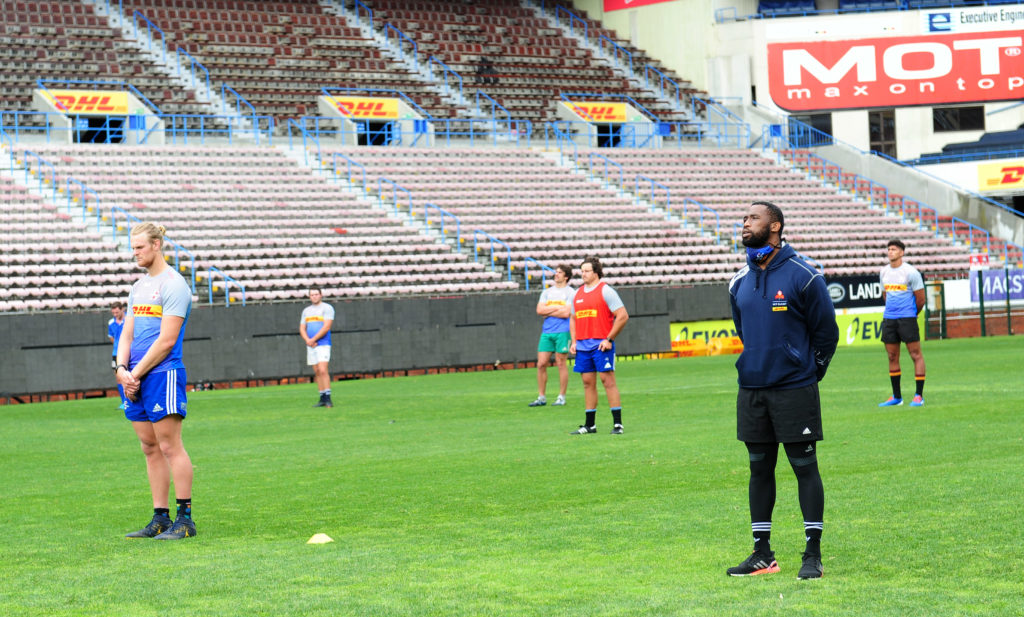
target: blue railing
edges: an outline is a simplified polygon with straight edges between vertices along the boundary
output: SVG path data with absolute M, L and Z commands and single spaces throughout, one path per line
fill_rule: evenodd
M 664 190 L 665 198 L 664 208 L 671 210 L 671 197 L 669 187 L 662 183 L 658 182 L 643 174 L 637 174 L 635 178 L 635 192 L 638 202 L 641 198 L 641 194 L 640 185 L 642 180 L 650 186 L 650 201 L 652 211 L 657 204 L 656 187 Z
M 473 231 L 473 253 L 474 261 L 478 261 L 479 247 L 478 236 L 482 235 L 489 241 L 489 249 L 491 270 L 494 271 L 495 255 L 494 248 L 496 244 L 505 248 L 506 252 L 506 258 L 507 280 L 512 281 L 512 270 L 511 249 L 508 244 L 482 230 L 477 229 Z
M 5 140 L 8 146 L 9 171 L 13 174 L 15 167 L 14 147 L 15 141 L 0 125 L 0 146 Z
M 207 138 L 226 135 L 229 144 L 233 144 L 237 134 L 250 134 L 252 130 L 240 125 L 245 119 L 237 116 L 211 116 L 188 114 L 160 115 L 165 124 L 163 131 L 166 140 L 175 145 L 180 141 L 186 145 L 198 138 L 200 144 L 205 144 Z M 273 116 L 257 116 L 256 120 L 258 124 L 260 134 L 266 133 L 265 137 L 268 145 L 272 145 L 275 121 Z M 141 143 L 145 143 L 148 139 L 148 135 Z
M 92 195 L 95 201 L 96 221 L 96 230 L 100 232 L 102 223 L 101 202 L 99 194 L 94 190 L 90 188 L 82 182 L 70 176 L 66 178 L 67 204 L 67 214 L 71 213 L 72 202 L 75 198 L 72 193 L 71 183 L 77 184 L 80 190 L 79 193 L 81 201 L 83 222 L 87 220 L 88 212 L 87 193 Z
M 304 161 L 308 166 L 309 162 L 309 148 L 310 142 L 315 143 L 317 152 L 316 162 L 319 166 L 323 164 L 320 141 L 318 135 L 314 135 L 309 133 L 304 126 L 292 119 L 287 119 L 286 130 L 287 128 L 289 143 L 289 149 L 294 149 L 292 127 L 298 129 L 302 136 L 303 146 Z
M 413 209 L 413 200 L 411 192 L 397 183 L 385 177 L 382 176 L 378 178 L 378 199 L 383 206 L 385 194 L 383 186 L 386 183 L 391 185 L 391 194 L 393 207 L 396 213 L 399 209 L 398 192 L 400 191 L 405 194 L 408 200 L 409 212 L 412 213 Z
M 588 153 L 588 167 L 590 175 L 594 175 L 594 158 L 600 159 L 603 163 L 603 172 L 601 176 L 606 186 L 614 186 L 617 190 L 622 191 L 625 185 L 624 180 L 624 171 L 622 165 L 605 156 L 595 152 Z M 618 183 L 613 185 L 613 180 L 609 179 L 610 170 L 612 167 L 618 170 Z
M 472 146 L 477 139 L 489 140 L 496 146 L 499 142 L 499 138 L 502 132 L 497 129 L 495 119 L 470 119 L 448 118 L 446 119 L 435 119 L 431 121 L 435 131 L 434 138 L 444 138 L 446 145 L 451 145 L 451 137 L 468 137 Z M 532 129 L 532 123 L 528 120 L 512 120 L 512 126 L 508 133 L 517 146 L 530 144 Z M 465 129 L 459 130 L 462 125 Z
M 149 49 L 152 50 L 152 47 L 155 42 L 154 32 L 159 33 L 161 38 L 160 50 L 162 51 L 162 60 L 166 64 L 167 56 L 167 42 L 165 33 L 157 26 L 138 10 L 135 10 L 133 14 L 133 26 L 136 31 L 140 30 L 139 25 L 139 20 L 142 20 L 150 40 Z
M 189 70 L 192 81 L 192 88 L 196 89 L 196 68 L 200 69 L 205 75 L 205 84 L 207 92 L 212 93 L 210 79 L 210 75 L 208 69 L 194 58 L 186 51 L 182 47 L 178 46 L 176 50 L 177 59 L 180 67 L 182 64 L 181 56 L 184 55 L 189 64 Z
M 557 123 L 545 123 L 545 147 L 547 147 L 549 126 L 554 136 L 560 155 L 560 163 L 564 164 L 566 155 L 565 150 L 566 144 L 572 145 L 572 157 L 573 165 L 579 167 L 579 158 L 577 145 L 569 134 L 559 129 Z
M 620 65 L 628 69 L 630 73 L 634 73 L 633 58 L 633 54 L 605 35 L 601 35 L 598 40 L 599 47 L 606 57 L 613 58 L 615 63 Z M 607 47 L 610 47 L 612 51 L 610 53 Z M 620 54 L 622 58 L 620 61 Z
M 440 232 L 447 240 L 447 232 L 445 224 L 446 218 L 455 222 L 455 243 L 457 252 L 461 253 L 462 248 L 461 227 L 461 221 L 456 215 L 431 203 L 427 202 L 423 204 L 424 208 L 424 222 L 426 227 L 429 228 L 431 223 L 430 214 L 432 210 L 438 213 L 440 221 Z
M 576 34 L 576 30 L 581 29 L 583 40 L 588 40 L 588 26 L 586 22 L 564 7 L 560 5 L 556 5 L 555 12 L 555 19 L 560 23 L 563 16 L 567 18 L 571 34 Z
M 367 194 L 369 189 L 367 182 L 367 172 L 364 166 L 353 159 L 342 153 L 331 153 L 333 170 L 332 178 L 338 179 L 341 175 L 338 168 L 338 159 L 341 158 L 345 160 L 346 164 L 346 178 L 350 186 L 355 188 L 356 184 L 353 180 L 352 172 L 354 167 L 361 171 L 361 178 L 362 194 Z
M 643 74 L 646 85 L 651 86 L 650 72 L 654 72 L 658 77 L 658 87 L 661 95 L 673 101 L 676 109 L 681 108 L 681 90 L 677 82 L 676 82 L 651 64 L 645 65 Z M 666 93 L 666 83 L 670 84 L 674 89 L 674 94 Z M 693 117 L 698 117 L 694 114 Z
M 418 70 L 418 47 L 417 43 L 407 36 L 400 30 L 391 24 L 386 22 L 384 29 L 384 35 L 386 44 L 393 47 L 404 58 L 410 54 L 402 46 L 403 41 L 412 46 L 411 56 L 411 60 L 415 69 Z M 391 39 L 392 31 L 396 39 L 393 43 Z
M 732 241 L 732 247 L 733 251 L 737 251 L 742 242 L 742 230 L 743 222 L 735 222 L 732 226 L 732 233 L 731 237 Z
M 113 206 L 111 209 L 111 225 L 112 239 L 115 244 L 119 244 L 119 234 L 120 228 L 118 225 L 118 214 L 122 214 L 126 221 L 125 234 L 126 238 L 130 238 L 131 223 L 137 224 L 141 224 L 142 220 L 131 214 L 119 206 Z
M 229 288 L 230 284 L 236 285 L 239 289 L 241 293 L 241 303 L 244 307 L 246 303 L 246 294 L 244 286 L 238 281 L 214 266 L 208 267 L 208 301 L 211 306 L 213 303 L 213 295 L 214 291 L 213 274 L 215 273 L 221 276 L 224 280 L 224 284 L 225 306 L 230 306 Z
M 824 268 L 821 263 L 813 258 L 798 251 L 794 251 L 798 257 L 814 266 L 819 273 L 824 274 Z
M 476 110 L 481 113 L 483 113 L 481 106 L 481 96 L 490 102 L 490 108 L 491 120 L 495 126 L 495 130 L 497 130 L 497 123 L 496 110 L 499 109 L 504 111 L 509 128 L 511 129 L 513 125 L 513 120 L 510 111 L 490 96 L 478 89 L 475 94 L 475 100 Z
M 52 195 L 51 200 L 56 202 L 57 188 L 57 174 L 54 165 L 37 153 L 26 149 L 24 152 L 25 158 L 34 157 L 39 167 L 45 167 L 49 169 L 50 173 L 50 180 L 52 188 Z M 45 177 L 43 170 L 38 170 L 38 189 L 41 193 L 44 191 Z M 26 159 L 25 176 L 25 184 L 29 185 L 29 178 L 31 170 Z
M 258 124 L 258 116 L 255 107 L 249 102 L 239 93 L 226 83 L 222 83 L 221 92 L 222 101 L 225 107 L 228 103 L 227 93 L 231 93 L 235 97 L 234 112 L 240 116 L 244 116 L 241 109 L 243 104 L 250 109 L 250 116 L 253 126 L 253 133 L 255 141 L 258 145 L 260 138 L 260 134 Z
M 683 215 L 684 219 L 689 219 L 688 205 L 696 206 L 698 210 L 698 225 L 699 229 L 704 230 L 704 217 L 706 211 L 714 215 L 715 224 L 714 229 L 714 235 L 720 238 L 720 220 L 719 213 L 715 209 L 705 205 L 698 201 L 688 198 L 683 198 Z M 684 220 L 684 225 L 687 223 Z
M 373 28 L 373 11 L 362 2 L 359 0 L 355 0 L 354 11 L 357 23 L 361 22 L 360 13 L 360 8 L 366 13 L 368 24 L 371 29 Z
M 457 97 L 460 102 L 464 102 L 463 83 L 463 79 L 461 75 L 452 69 L 442 61 L 435 56 L 429 56 L 427 63 L 427 67 L 433 77 L 433 67 L 440 67 L 444 85 L 445 91 L 451 91 L 455 90 L 455 81 L 457 78 Z M 452 83 L 449 83 L 449 74 L 453 78 Z
M 531 263 L 535 264 L 541 271 L 541 289 L 546 288 L 546 277 L 549 272 L 553 278 L 555 270 L 531 257 L 527 256 L 524 259 L 524 269 L 525 287 L 528 292 L 530 289 L 530 275 L 529 271 Z
M 188 256 L 190 260 L 190 264 L 189 268 L 191 272 L 191 289 L 193 294 L 197 292 L 196 281 L 196 261 L 194 255 L 189 251 L 170 238 L 165 236 L 164 239 L 165 244 L 168 243 L 174 248 L 174 269 L 179 272 L 182 270 L 180 257 L 179 253 L 183 253 Z
M 968 244 L 968 248 L 973 251 L 975 250 L 975 231 L 978 237 L 984 239 L 978 241 L 978 248 L 983 250 L 989 253 L 991 246 L 991 239 L 988 231 L 970 222 L 954 216 L 951 219 L 951 237 L 956 242 L 958 238 L 958 225 L 967 228 Z

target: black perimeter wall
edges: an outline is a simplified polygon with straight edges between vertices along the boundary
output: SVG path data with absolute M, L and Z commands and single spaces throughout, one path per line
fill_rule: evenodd
M 331 301 L 337 313 L 332 329 L 331 375 L 534 361 L 541 322 L 535 311 L 539 291 L 437 298 L 417 297 Z M 0 315 L 0 394 L 7 396 L 96 390 L 114 387 L 110 364 L 111 348 L 105 333 L 109 310 L 75 313 Z M 190 383 L 312 376 L 312 371 L 305 363 L 305 348 L 298 334 L 301 310 L 307 303 L 194 308 L 187 324 L 184 354 Z M 726 285 L 663 288 L 623 288 L 618 290 L 632 319 L 616 342 L 618 355 L 629 355 L 670 350 L 669 323 L 727 318 L 730 314 Z

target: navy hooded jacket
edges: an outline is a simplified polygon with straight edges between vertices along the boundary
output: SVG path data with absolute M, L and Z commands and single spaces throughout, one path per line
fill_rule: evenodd
M 751 260 L 733 277 L 729 287 L 733 321 L 744 348 L 736 364 L 740 387 L 750 389 L 790 389 L 812 385 L 823 378 L 837 346 L 839 335 L 834 309 L 822 275 L 803 261 L 789 245 L 783 245 L 764 271 Z

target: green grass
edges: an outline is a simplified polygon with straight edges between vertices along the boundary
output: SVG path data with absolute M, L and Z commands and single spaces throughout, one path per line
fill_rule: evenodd
M 735 440 L 735 356 L 620 363 L 618 372 L 625 408 L 626 435 L 613 437 L 606 407 L 598 413 L 599 435 L 567 436 L 582 421 L 581 388 L 574 377 L 567 407 L 527 408 L 536 387 L 533 369 L 334 383 L 334 410 L 312 410 L 313 385 L 192 393 L 184 437 L 196 468 L 194 504 L 199 536 L 183 542 L 128 541 L 121 536 L 148 521 L 150 504 L 143 460 L 131 429 L 111 399 L 0 407 L 0 615 L 78 616 L 217 615 L 497 616 L 726 615 L 1024 615 L 1020 564 L 1023 394 L 1019 370 L 1024 337 L 927 342 L 927 407 L 878 409 L 889 388 L 882 348 L 841 350 L 822 388 L 825 436 L 818 454 L 826 490 L 824 580 L 795 581 L 804 540 L 794 478 L 782 456 L 773 540 L 783 572 L 769 577 L 731 579 L 723 572 L 750 552 L 745 448 Z M 304 543 L 320 531 L 336 542 L 318 546 Z

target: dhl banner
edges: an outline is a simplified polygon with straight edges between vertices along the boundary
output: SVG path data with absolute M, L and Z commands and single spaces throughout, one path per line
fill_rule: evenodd
M 999 191 L 1024 189 L 1024 159 L 1009 162 L 981 164 L 978 165 L 978 183 L 980 191 Z
M 343 116 L 354 119 L 367 120 L 394 120 L 399 118 L 399 108 L 398 99 L 390 98 L 344 97 L 330 97 L 333 104 Z
M 603 102 L 574 102 L 562 102 L 562 104 L 572 111 L 583 120 L 590 122 L 622 123 L 627 121 L 625 103 Z
M 129 102 L 128 93 L 121 91 L 63 90 L 44 90 L 40 93 L 59 110 L 69 115 L 129 115 Z
M 671 1 L 672 0 L 604 0 L 603 6 L 605 12 L 609 12 L 626 9 L 639 7 L 640 6 L 663 3 Z

